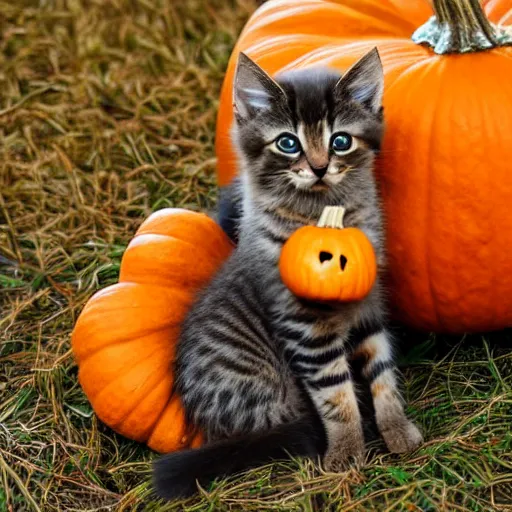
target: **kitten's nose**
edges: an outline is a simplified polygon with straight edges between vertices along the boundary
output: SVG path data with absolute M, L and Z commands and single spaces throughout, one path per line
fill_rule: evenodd
M 311 167 L 312 172 L 319 178 L 323 178 L 327 171 L 328 167 L 329 166 L 326 166 L 322 167 Z

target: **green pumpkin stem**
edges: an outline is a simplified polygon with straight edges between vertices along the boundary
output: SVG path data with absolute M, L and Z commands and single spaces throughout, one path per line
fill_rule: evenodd
M 345 212 L 345 208 L 340 206 L 326 206 L 323 211 L 318 222 L 318 227 L 323 227 L 344 229 L 343 220 Z
M 465 53 L 483 51 L 500 46 L 512 45 L 512 30 L 508 27 L 502 27 L 495 25 L 489 21 L 481 5 L 479 0 L 432 0 L 435 15 L 423 25 L 416 30 L 412 36 L 412 40 L 419 44 L 426 44 L 432 47 L 435 53 L 439 54 L 458 53 Z

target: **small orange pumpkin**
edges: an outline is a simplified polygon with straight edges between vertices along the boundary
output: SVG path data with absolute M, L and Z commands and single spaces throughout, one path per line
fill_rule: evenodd
M 379 49 L 385 75 L 384 109 L 387 129 L 376 174 L 381 188 L 386 217 L 390 295 L 395 316 L 414 326 L 428 330 L 458 332 L 491 330 L 512 326 L 512 208 L 512 137 L 512 0 L 269 0 L 251 17 L 239 39 L 231 58 L 222 91 L 217 126 L 218 183 L 227 185 L 236 173 L 237 161 L 231 137 L 233 118 L 233 79 L 239 53 L 243 51 L 271 75 L 285 70 L 315 66 L 329 66 L 343 71 L 375 46 Z
M 376 257 L 372 244 L 363 232 L 356 228 L 343 228 L 344 207 L 325 207 L 317 226 L 306 226 L 299 229 L 284 244 L 280 257 L 279 268 L 283 283 L 298 297 L 315 301 L 359 301 L 368 295 L 374 285 L 377 273 Z
M 227 237 L 215 222 L 204 214 L 180 209 L 163 209 L 151 215 L 141 226 L 128 246 L 121 263 L 120 282 L 96 293 L 88 302 L 79 317 L 72 335 L 72 346 L 79 369 L 78 379 L 98 417 L 115 431 L 131 439 L 146 443 L 154 450 L 163 453 L 201 444 L 201 435 L 186 423 L 180 399 L 172 393 L 173 379 L 172 364 L 181 323 L 190 307 L 198 290 L 205 286 L 229 255 L 233 246 Z

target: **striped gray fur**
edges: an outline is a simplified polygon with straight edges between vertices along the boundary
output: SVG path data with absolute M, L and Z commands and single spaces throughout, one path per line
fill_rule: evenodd
M 349 362 L 355 356 L 365 358 L 364 375 L 379 385 L 373 389 L 377 423 L 389 448 L 395 451 L 405 451 L 416 447 L 422 441 L 419 431 L 405 416 L 395 380 L 390 338 L 385 329 L 386 313 L 381 279 L 385 264 L 383 217 L 372 167 L 383 135 L 383 112 L 382 108 L 383 74 L 378 53 L 373 50 L 342 77 L 338 72 L 324 69 L 309 69 L 284 73 L 273 80 L 246 56 L 241 55 L 236 75 L 234 96 L 236 119 L 234 135 L 240 159 L 240 171 L 232 196 L 241 198 L 237 248 L 218 274 L 201 294 L 184 322 L 177 350 L 176 385 L 189 419 L 205 432 L 209 441 L 265 430 L 304 417 L 313 406 L 322 419 L 327 441 L 324 463 L 329 469 L 343 469 L 351 458 L 362 459 L 364 447 L 362 428 Z M 358 303 L 312 304 L 297 298 L 282 283 L 278 269 L 278 260 L 283 243 L 301 226 L 316 225 L 324 206 L 341 205 L 347 209 L 343 224 L 363 229 L 376 250 L 379 270 L 377 281 L 368 297 Z M 333 138 L 336 133 L 350 134 L 352 145 L 347 151 L 335 152 Z M 283 153 L 277 143 L 293 146 L 298 138 L 301 152 L 292 155 Z M 278 137 L 287 132 L 296 138 L 284 142 Z

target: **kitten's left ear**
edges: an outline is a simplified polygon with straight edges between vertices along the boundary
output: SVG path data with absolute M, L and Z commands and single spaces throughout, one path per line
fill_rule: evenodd
M 382 65 L 377 48 L 374 48 L 353 65 L 340 79 L 335 87 L 335 97 L 341 101 L 346 100 L 347 95 L 352 99 L 362 104 L 374 113 L 379 113 L 381 109 L 384 86 L 384 78 Z
M 278 102 L 286 101 L 286 95 L 283 89 L 260 67 L 246 55 L 240 52 L 234 82 L 234 107 L 236 117 L 241 120 L 245 120 L 256 115 L 261 111 L 270 109 Z

